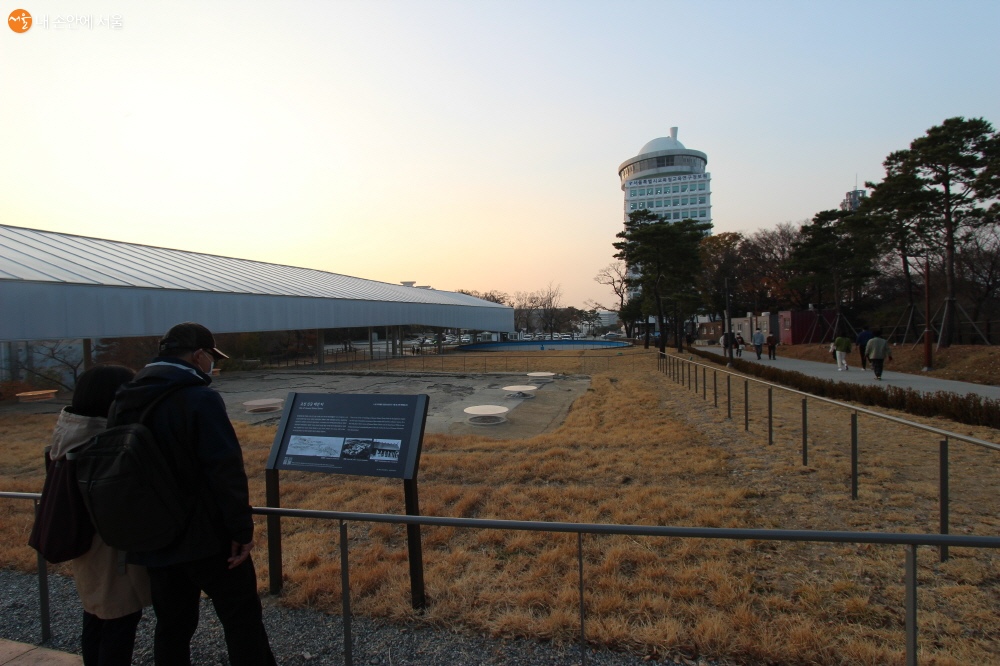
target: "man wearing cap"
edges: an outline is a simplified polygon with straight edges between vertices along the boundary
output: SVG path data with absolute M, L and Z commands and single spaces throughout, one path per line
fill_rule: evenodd
M 157 622 L 154 634 L 154 661 L 159 666 L 190 665 L 190 642 L 198 623 L 200 597 L 202 590 L 210 597 L 224 629 L 230 663 L 234 666 L 275 664 L 263 623 L 254 567 L 250 554 L 253 547 L 253 523 L 241 448 L 220 395 L 209 386 L 215 361 L 227 357 L 216 348 L 213 334 L 201 324 L 186 322 L 175 326 L 160 340 L 159 355 L 118 392 L 114 409 L 115 425 L 136 422 L 145 407 L 165 391 L 175 391 L 156 407 L 146 422 L 171 465 L 196 502 L 186 529 L 171 544 L 159 550 L 129 554 L 130 561 L 148 567 Z

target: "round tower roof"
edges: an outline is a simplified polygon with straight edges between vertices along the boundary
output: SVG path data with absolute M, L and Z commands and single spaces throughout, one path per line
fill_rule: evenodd
M 647 142 L 639 151 L 639 155 L 660 151 L 669 150 L 682 150 L 686 147 L 675 138 L 669 137 L 660 137 Z

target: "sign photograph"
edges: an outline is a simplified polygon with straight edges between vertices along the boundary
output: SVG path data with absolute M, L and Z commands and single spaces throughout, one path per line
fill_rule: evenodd
M 290 393 L 268 460 L 267 469 L 306 471 L 412 479 L 417 467 L 428 402 L 427 395 L 359 395 Z

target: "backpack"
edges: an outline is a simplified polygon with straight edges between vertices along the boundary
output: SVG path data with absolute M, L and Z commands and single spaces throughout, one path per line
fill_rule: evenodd
M 36 550 L 49 562 L 55 564 L 77 558 L 88 552 L 92 546 L 95 529 L 89 516 L 77 483 L 74 462 L 65 458 L 52 462 L 49 452 L 51 447 L 46 447 L 45 454 L 46 477 L 41 497 L 36 510 L 36 516 L 28 542 L 30 546 Z
M 76 465 L 78 486 L 96 531 L 108 545 L 123 551 L 136 552 L 154 551 L 169 545 L 179 537 L 189 522 L 195 506 L 195 494 L 190 492 L 170 458 L 164 454 L 146 423 L 155 408 L 166 398 L 186 386 L 169 389 L 154 400 L 144 409 L 136 423 L 114 426 L 94 436 L 82 447 L 67 455 Z

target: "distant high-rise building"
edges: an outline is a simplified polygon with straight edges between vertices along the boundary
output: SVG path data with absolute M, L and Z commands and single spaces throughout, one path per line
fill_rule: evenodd
M 669 137 L 656 138 L 644 145 L 636 156 L 625 161 L 618 169 L 624 196 L 624 219 L 628 219 L 629 212 L 645 209 L 671 220 L 696 218 L 700 221 L 711 222 L 711 175 L 706 171 L 707 155 L 700 151 L 686 149 L 677 139 L 677 127 L 671 127 Z
M 862 202 L 867 196 L 866 190 L 862 189 L 856 189 L 846 193 L 845 198 L 840 204 L 840 210 L 855 212 L 860 207 Z

